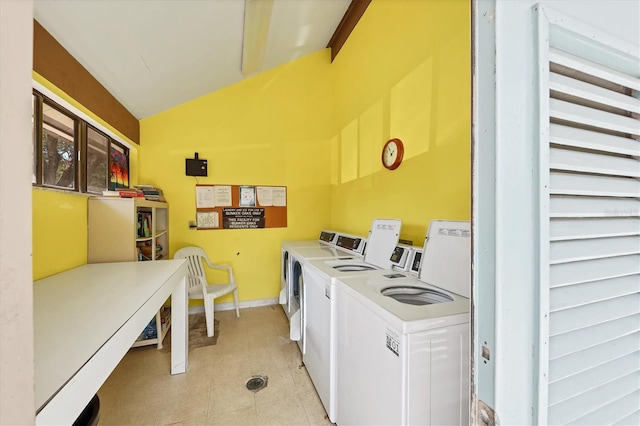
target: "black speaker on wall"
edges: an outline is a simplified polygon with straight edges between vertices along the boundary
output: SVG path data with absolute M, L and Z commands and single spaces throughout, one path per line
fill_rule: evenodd
M 207 176 L 207 160 L 199 159 L 198 154 L 196 151 L 194 159 L 185 159 L 186 173 L 187 176 Z

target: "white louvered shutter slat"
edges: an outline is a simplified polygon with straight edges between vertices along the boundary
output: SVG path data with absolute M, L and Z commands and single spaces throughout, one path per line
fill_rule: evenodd
M 636 425 L 640 425 L 640 406 L 636 406 L 638 407 L 629 415 L 623 418 L 618 421 L 612 422 L 612 426 L 621 426 Z M 639 392 L 634 393 L 635 401 L 637 401 L 640 399 Z
M 634 315 L 638 312 L 638 307 L 640 303 L 640 298 L 638 294 L 634 294 L 613 299 L 605 300 L 574 308 L 551 313 L 550 317 L 552 321 L 550 325 L 549 332 L 550 336 L 553 336 L 621 318 Z
M 619 176 L 640 177 L 640 168 L 637 160 L 630 158 L 625 158 L 598 153 L 572 151 L 564 149 L 550 148 L 550 168 L 552 169 Z
M 628 74 L 591 61 L 570 53 L 550 46 L 549 53 L 549 62 L 558 64 L 611 82 L 625 86 L 640 92 L 640 78 L 635 77 Z
M 615 343 L 616 339 L 621 338 L 627 335 L 640 332 L 640 314 L 615 319 L 609 322 L 606 322 L 587 328 L 580 329 L 555 336 L 550 336 L 550 349 L 549 354 L 551 360 L 569 354 L 579 352 L 587 348 L 606 342 Z
M 627 237 L 588 239 L 551 242 L 550 250 L 550 263 L 555 264 L 602 258 L 614 257 L 634 254 L 640 252 L 640 236 L 625 236 Z M 640 283 L 640 277 L 638 279 Z
M 640 100 L 632 97 L 609 90 L 603 88 L 552 72 L 549 79 L 550 85 L 550 89 L 562 93 L 616 108 L 618 108 L 637 113 L 640 113 Z
M 556 382 L 550 384 L 549 401 L 551 405 L 567 400 L 578 394 L 582 394 L 595 389 L 601 386 L 637 372 L 637 364 L 638 360 L 637 353 L 633 353 L 623 357 L 614 359 L 606 363 L 598 366 L 595 366 L 584 372 L 570 377 L 569 379 Z
M 550 99 L 550 113 L 551 117 L 563 120 L 570 121 L 580 124 L 585 125 L 595 126 L 603 129 L 636 135 L 640 135 L 640 126 L 637 120 L 631 118 L 584 106 L 557 99 Z
M 618 236 L 640 235 L 640 218 L 628 217 L 616 217 L 611 216 L 603 218 L 552 218 L 550 222 L 550 241 L 555 241 L 571 239 L 574 240 L 596 238 L 602 238 Z
M 550 194 L 579 195 L 585 195 L 617 197 L 634 197 L 640 193 L 640 180 L 636 179 L 594 175 L 585 176 L 581 175 L 568 173 L 552 172 L 550 176 L 551 185 Z
M 553 405 L 549 406 L 549 417 L 554 419 L 553 424 L 568 424 L 575 422 L 586 414 L 601 413 L 605 416 L 616 418 L 620 413 L 620 408 L 614 409 L 602 409 L 612 403 L 614 403 L 627 395 L 634 393 L 634 389 L 637 385 L 638 378 L 638 374 L 630 374 L 616 380 L 606 383 L 598 388 L 589 390 L 578 394 L 575 397 Z M 621 413 L 625 414 L 633 408 L 628 408 Z M 585 423 L 577 423 L 583 425 Z
M 638 346 L 640 338 L 637 334 L 626 336 L 617 340 L 615 345 L 603 344 L 592 347 L 579 353 L 575 353 L 571 355 L 554 360 L 553 366 L 549 372 L 549 382 L 552 383 L 572 376 L 608 362 L 612 359 L 620 358 L 634 353 L 640 350 Z
M 634 418 L 639 409 L 640 375 L 640 59 L 623 54 L 618 69 L 595 61 L 615 57 L 615 53 L 602 54 L 604 46 L 594 44 L 590 52 L 589 37 L 573 34 L 557 23 L 548 26 L 549 33 L 539 39 L 548 44 L 541 70 L 541 135 L 547 138 L 541 141 L 541 228 L 541 301 L 541 346 L 545 352 L 541 359 L 540 401 L 545 403 L 539 410 L 541 422 L 548 424 L 611 424 Z M 630 72 L 634 60 L 638 63 L 637 72 Z
M 640 200 L 631 198 L 596 197 L 552 196 L 550 200 L 550 213 L 551 217 L 573 217 L 577 218 L 588 217 L 622 217 L 629 216 L 640 209 Z
M 634 294 L 640 291 L 640 278 L 636 275 L 621 276 L 623 277 L 610 278 L 602 280 L 593 281 L 579 285 L 570 285 L 553 288 L 550 292 L 551 296 L 550 312 L 553 312 L 597 302 L 597 301 L 610 299 L 626 295 Z
M 607 152 L 612 154 L 631 155 L 637 156 L 640 155 L 640 142 L 636 140 L 589 130 L 571 127 L 555 123 L 550 123 L 550 142 L 554 144 L 578 148 Z
M 640 254 L 629 255 L 607 258 L 603 258 L 560 264 L 555 264 L 550 267 L 550 288 L 553 288 L 565 285 L 570 285 L 630 275 L 640 274 Z
M 591 425 L 600 425 L 615 424 L 616 422 L 625 418 L 629 415 L 635 412 L 634 405 L 637 407 L 640 402 L 640 391 L 635 391 L 623 396 L 622 397 L 611 402 L 610 410 L 606 412 L 599 410 L 594 409 L 584 416 L 577 419 L 569 424 L 578 426 Z M 640 424 L 639 422 L 624 422 L 625 425 L 636 425 Z M 619 389 L 615 389 L 619 394 Z

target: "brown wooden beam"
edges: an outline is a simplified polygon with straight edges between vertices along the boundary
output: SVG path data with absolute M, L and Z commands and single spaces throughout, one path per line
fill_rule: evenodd
M 140 130 L 139 121 L 101 84 L 48 32 L 38 22 L 34 20 L 33 70 L 42 76 L 93 113 L 137 144 L 140 144 Z
M 371 2 L 371 0 L 352 0 L 352 1 L 335 31 L 328 44 L 327 47 L 331 49 L 331 61 L 333 61 L 364 13 Z

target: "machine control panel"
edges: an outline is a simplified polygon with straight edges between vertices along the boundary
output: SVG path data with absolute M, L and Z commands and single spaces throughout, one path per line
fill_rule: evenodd
M 407 246 L 397 245 L 391 255 L 390 259 L 394 268 L 403 270 L 405 267 L 408 258 L 411 251 L 411 247 L 405 247 Z
M 346 235 L 342 235 L 342 234 L 337 236 L 336 246 L 340 247 L 357 254 L 364 254 L 364 248 L 366 244 L 366 240 L 360 237 Z
M 422 249 L 417 249 L 413 251 L 413 255 L 411 261 L 410 267 L 410 271 L 413 273 L 418 274 L 420 267 L 422 255 Z
M 329 243 L 333 243 L 335 238 L 336 234 L 335 232 L 325 231 L 324 230 L 320 232 L 319 240 L 322 241 Z
M 417 275 L 419 271 L 422 255 L 422 247 L 414 246 L 410 246 L 403 244 L 398 244 L 390 257 L 392 264 L 392 268 L 396 270 L 400 270 L 408 272 L 414 275 Z

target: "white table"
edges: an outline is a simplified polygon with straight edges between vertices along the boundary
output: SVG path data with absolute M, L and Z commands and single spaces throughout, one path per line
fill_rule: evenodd
M 128 262 L 88 264 L 34 282 L 35 403 L 36 409 L 36 424 L 71 424 L 97 392 L 150 320 L 170 296 L 172 329 L 171 350 L 171 374 L 186 373 L 188 366 L 188 330 L 186 273 L 186 260 L 165 260 L 151 262 Z

